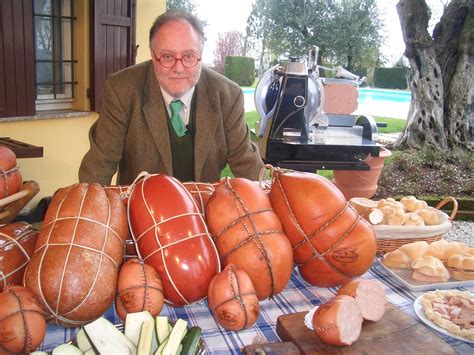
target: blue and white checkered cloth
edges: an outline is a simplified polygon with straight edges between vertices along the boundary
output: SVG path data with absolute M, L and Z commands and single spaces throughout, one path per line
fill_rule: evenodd
M 180 318 L 187 320 L 189 325 L 196 325 L 202 328 L 202 334 L 206 353 L 217 354 L 239 354 L 244 346 L 252 344 L 254 340 L 269 342 L 281 342 L 276 332 L 277 319 L 280 315 L 306 311 L 332 298 L 337 291 L 337 288 L 321 288 L 310 285 L 304 281 L 295 269 L 286 288 L 272 299 L 261 301 L 259 318 L 254 326 L 240 332 L 228 331 L 218 325 L 209 309 L 206 300 L 189 306 L 173 308 L 165 305 L 160 315 L 168 315 L 171 321 Z M 412 292 L 401 286 L 376 262 L 363 278 L 376 280 L 380 281 L 385 290 L 388 301 L 408 314 L 418 320 L 413 309 L 414 300 L 422 293 Z M 39 350 L 51 351 L 57 345 L 67 342 L 75 337 L 76 329 L 68 329 L 61 327 L 49 325 L 45 339 Z M 453 347 L 459 354 L 474 354 L 474 345 L 439 333 L 427 327 L 429 329 Z M 103 316 L 118 325 L 121 321 L 116 314 L 112 305 Z M 474 287 L 462 289 L 474 292 Z

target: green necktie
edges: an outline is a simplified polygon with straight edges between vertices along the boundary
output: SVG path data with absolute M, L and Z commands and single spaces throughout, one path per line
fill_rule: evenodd
M 186 133 L 186 129 L 180 115 L 180 112 L 183 105 L 183 102 L 180 100 L 173 100 L 170 104 L 171 114 L 172 112 L 171 119 L 171 123 L 174 130 L 178 137 L 183 137 Z

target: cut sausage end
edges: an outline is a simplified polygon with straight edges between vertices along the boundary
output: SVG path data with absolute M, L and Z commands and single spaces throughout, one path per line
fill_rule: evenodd
M 313 317 L 313 326 L 316 333 L 321 340 L 329 344 L 336 345 L 351 345 L 359 338 L 361 331 L 363 319 L 358 305 L 354 298 L 346 295 L 339 295 L 330 301 L 320 306 L 315 313 Z
M 386 303 L 387 303 L 384 288 L 377 282 L 372 280 L 356 279 L 358 280 L 353 280 L 344 286 L 339 290 L 338 295 L 347 295 L 353 297 L 359 306 L 362 317 L 366 320 L 373 321 L 377 321 L 381 319 L 385 312 Z
M 359 308 L 357 304 L 353 302 L 345 302 L 341 304 L 337 319 L 337 323 L 339 328 L 340 338 L 340 342 L 345 345 L 350 345 L 356 341 L 359 337 L 361 332 L 362 322 L 362 317 Z

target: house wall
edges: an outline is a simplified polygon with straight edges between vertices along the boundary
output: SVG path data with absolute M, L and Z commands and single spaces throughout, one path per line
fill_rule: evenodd
M 43 158 L 35 158 L 17 159 L 20 167 L 24 180 L 33 180 L 39 183 L 40 192 L 27 207 L 33 208 L 42 197 L 50 196 L 59 188 L 78 182 L 78 169 L 82 158 L 89 148 L 88 133 L 90 126 L 94 123 L 98 116 L 95 112 L 87 112 L 80 116 L 48 117 L 19 119 L 11 121 L 0 121 L 0 137 L 7 137 L 34 145 L 43 147 Z M 82 110 L 89 107 L 89 103 L 85 93 L 90 82 L 89 77 L 89 17 L 89 1 L 77 2 L 80 8 L 76 10 L 76 14 L 81 14 L 85 16 L 78 16 L 76 27 L 76 43 L 81 44 L 81 49 L 78 53 L 78 60 L 83 65 L 78 65 L 76 74 L 79 81 L 74 107 Z M 157 16 L 166 10 L 166 0 L 137 0 L 136 17 L 137 21 L 136 40 L 138 47 L 136 62 L 139 63 L 150 58 L 148 43 L 149 29 Z

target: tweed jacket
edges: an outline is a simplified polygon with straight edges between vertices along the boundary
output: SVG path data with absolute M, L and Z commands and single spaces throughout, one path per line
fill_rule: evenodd
M 84 182 L 95 182 L 105 185 L 110 184 L 113 176 L 118 169 L 117 183 L 122 185 L 131 183 L 141 171 L 173 175 L 171 144 L 167 124 L 168 116 L 162 95 L 151 60 L 125 69 L 111 76 L 105 83 L 102 102 L 102 108 L 98 119 L 92 126 L 89 133 L 90 149 L 83 158 L 79 171 L 79 181 Z M 263 165 L 258 149 L 250 140 L 249 130 L 243 118 L 244 112 L 243 93 L 237 85 L 213 70 L 203 67 L 195 92 L 196 101 L 194 146 L 195 180 L 205 182 L 216 182 L 228 162 L 235 177 L 244 177 L 256 180 Z

